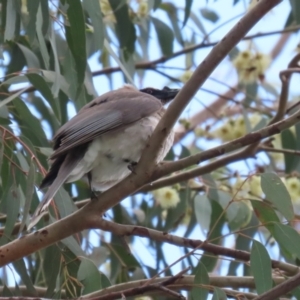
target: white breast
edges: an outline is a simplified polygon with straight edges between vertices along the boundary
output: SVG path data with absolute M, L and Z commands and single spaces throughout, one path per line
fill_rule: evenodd
M 81 178 L 89 172 L 91 172 L 92 182 L 91 180 L 92 189 L 96 191 L 105 191 L 129 175 L 131 171 L 128 169 L 128 165 L 132 162 L 138 162 L 140 158 L 141 154 L 160 119 L 159 115 L 156 114 L 145 118 L 121 130 L 103 135 L 92 142 L 89 147 L 82 160 L 71 173 L 68 179 L 68 182 L 72 182 Z M 174 136 L 174 132 L 171 132 L 161 150 L 159 154 L 158 161 L 162 160 L 168 152 L 173 143 Z

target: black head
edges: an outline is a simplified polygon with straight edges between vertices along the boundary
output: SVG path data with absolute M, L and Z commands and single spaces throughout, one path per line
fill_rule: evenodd
M 162 103 L 165 104 L 174 99 L 177 94 L 178 94 L 179 90 L 180 89 L 171 89 L 167 87 L 165 87 L 161 90 L 148 87 L 150 88 L 145 88 L 140 90 L 141 92 L 149 94 L 155 97 L 160 100 L 161 100 Z

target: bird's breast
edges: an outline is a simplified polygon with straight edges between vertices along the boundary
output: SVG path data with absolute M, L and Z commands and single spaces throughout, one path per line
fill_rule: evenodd
M 93 190 L 103 191 L 109 188 L 130 174 L 131 171 L 128 169 L 128 165 L 139 161 L 141 154 L 160 119 L 160 115 L 157 114 L 144 118 L 133 124 L 117 131 L 105 134 L 91 142 L 82 160 L 72 172 L 68 180 L 69 182 L 77 180 L 81 178 L 86 174 L 91 172 L 91 184 Z M 163 159 L 169 150 L 173 142 L 174 133 L 171 133 L 161 151 L 160 150 L 159 160 Z

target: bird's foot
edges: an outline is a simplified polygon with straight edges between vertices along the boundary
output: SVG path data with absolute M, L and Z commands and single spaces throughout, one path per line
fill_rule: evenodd
M 90 197 L 91 201 L 95 201 L 98 200 L 99 197 L 101 193 L 100 191 L 93 191 L 92 189 Z
M 127 166 L 130 171 L 134 174 L 136 174 L 135 169 L 135 168 L 137 164 L 137 162 L 132 162 Z

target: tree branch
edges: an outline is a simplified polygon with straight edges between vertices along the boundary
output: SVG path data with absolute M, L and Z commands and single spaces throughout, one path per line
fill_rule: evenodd
M 85 229 L 93 228 L 92 224 L 99 219 L 101 213 L 114 206 L 127 196 L 133 193 L 142 186 L 151 181 L 156 167 L 154 164 L 156 160 L 157 154 L 162 144 L 182 111 L 205 80 L 219 63 L 224 59 L 229 52 L 259 20 L 271 9 L 281 2 L 281 0 L 262 0 L 240 20 L 226 36 L 215 46 L 207 57 L 199 66 L 195 71 L 190 80 L 187 82 L 171 104 L 156 128 L 135 170 L 136 174 L 132 174 L 115 186 L 102 194 L 100 201 L 93 201 L 71 215 L 40 230 L 13 241 L 5 245 L 0 248 L 0 266 L 4 265 L 48 246 L 60 240 Z M 268 128 L 265 134 L 272 134 L 272 130 Z M 218 155 L 220 154 L 217 150 L 214 154 Z M 245 139 L 249 142 L 249 136 Z

